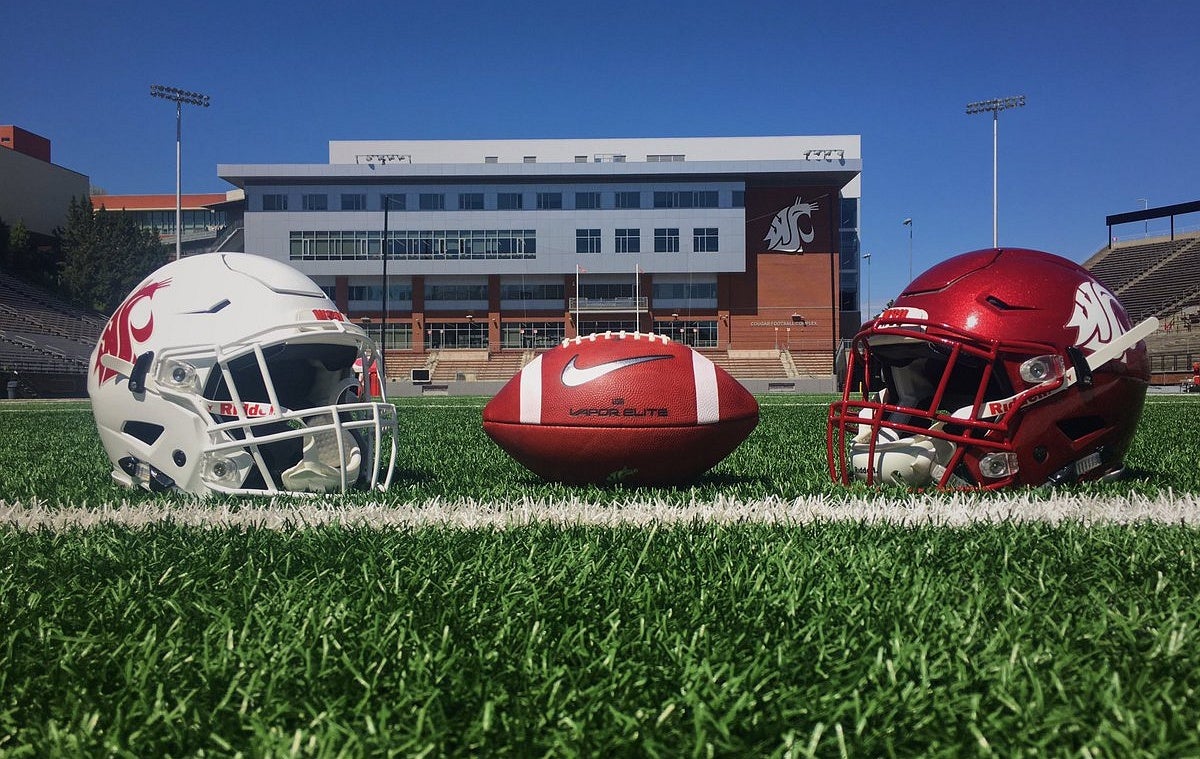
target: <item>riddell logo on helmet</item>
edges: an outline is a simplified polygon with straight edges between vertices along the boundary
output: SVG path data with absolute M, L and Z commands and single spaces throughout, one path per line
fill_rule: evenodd
M 1084 281 L 1077 287 L 1074 298 L 1074 310 L 1066 326 L 1078 329 L 1077 345 L 1090 353 L 1094 352 L 1125 332 L 1126 330 L 1117 314 L 1118 303 L 1114 295 L 1096 281 Z
M 164 280 L 150 283 L 132 293 L 116 310 L 102 332 L 98 346 L 96 361 L 93 368 L 97 375 L 98 383 L 102 384 L 117 375 L 116 371 L 103 365 L 100 360 L 108 354 L 128 363 L 133 363 L 135 356 L 133 346 L 135 342 L 142 343 L 149 339 L 154 330 L 153 313 L 149 314 L 144 324 L 137 326 L 131 324 L 132 313 L 141 301 L 149 299 L 159 290 L 169 286 L 171 282 L 169 278 Z
M 229 401 L 210 401 L 206 405 L 209 412 L 227 417 L 262 418 L 276 415 L 274 407 L 270 403 L 248 402 L 241 403 L 241 414 L 237 405 Z
M 345 321 L 345 317 L 340 311 L 329 309 L 312 309 L 313 316 L 316 320 L 323 321 Z

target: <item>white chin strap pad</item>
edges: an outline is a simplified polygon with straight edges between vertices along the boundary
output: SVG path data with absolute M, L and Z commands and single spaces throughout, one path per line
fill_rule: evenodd
M 304 436 L 303 456 L 300 462 L 282 473 L 281 478 L 285 489 L 292 491 L 323 492 L 338 491 L 342 490 L 342 471 L 338 440 L 339 435 L 345 450 L 346 487 L 352 486 L 357 480 L 361 466 L 361 453 L 356 441 L 347 431 L 330 429 Z
M 921 435 L 902 438 L 893 430 L 884 428 L 879 430 L 874 447 L 874 463 L 870 459 L 869 453 L 871 445 L 869 440 L 856 440 L 851 446 L 851 462 L 855 479 L 866 481 L 869 472 L 875 484 L 895 484 L 911 487 L 920 487 L 937 484 L 954 452 L 955 444 L 946 441 Z

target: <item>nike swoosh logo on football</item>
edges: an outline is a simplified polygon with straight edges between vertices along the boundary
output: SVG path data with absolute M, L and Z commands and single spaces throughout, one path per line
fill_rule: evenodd
M 615 371 L 639 364 L 654 361 L 673 358 L 669 355 L 654 355 L 614 360 L 584 369 L 576 367 L 577 356 L 572 357 L 561 373 L 561 382 L 568 387 L 578 387 Z

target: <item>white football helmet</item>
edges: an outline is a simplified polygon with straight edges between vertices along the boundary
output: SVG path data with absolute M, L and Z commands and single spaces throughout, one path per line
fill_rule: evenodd
M 200 495 L 215 493 L 254 494 L 344 491 L 356 486 L 381 489 L 389 487 L 396 455 L 396 408 L 387 402 L 368 402 L 352 367 L 370 366 L 377 347 L 361 328 L 349 321 L 311 279 L 280 261 L 243 253 L 213 253 L 185 258 L 166 264 L 141 282 L 111 316 L 92 355 L 87 383 L 94 416 L 117 483 L 156 491 L 178 490 Z

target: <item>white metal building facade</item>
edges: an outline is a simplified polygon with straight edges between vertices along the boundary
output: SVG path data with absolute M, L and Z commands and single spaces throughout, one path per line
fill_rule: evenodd
M 842 311 L 857 328 L 860 141 L 858 136 L 437 141 L 331 141 L 328 164 L 219 165 L 218 175 L 246 191 L 245 250 L 289 262 L 316 280 L 353 319 L 369 318 L 377 330 L 383 307 L 383 230 L 387 226 L 387 345 L 395 350 L 459 347 L 495 350 L 551 345 L 562 337 L 608 328 L 668 331 L 698 347 L 767 348 L 782 322 L 803 329 L 816 350 L 826 350 L 839 338 Z

